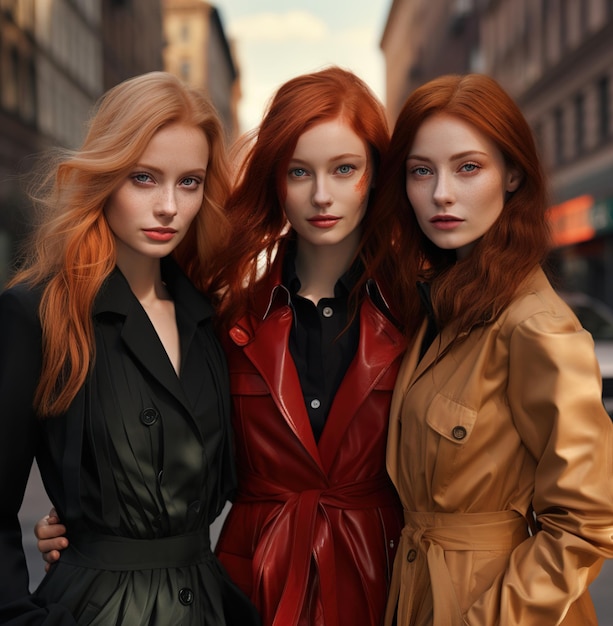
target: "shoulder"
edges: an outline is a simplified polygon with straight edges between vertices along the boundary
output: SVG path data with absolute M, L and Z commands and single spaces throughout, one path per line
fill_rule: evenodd
M 33 323 L 38 323 L 38 312 L 43 290 L 43 286 L 31 286 L 21 283 L 3 291 L 0 295 L 0 315 L 2 315 L 3 319 L 7 316 L 18 315 Z
M 575 333 L 583 330 L 579 321 L 570 308 L 556 292 L 542 270 L 538 269 L 523 283 L 513 301 L 500 317 L 498 321 L 502 330 L 510 333 L 519 328 L 544 333 Z
M 40 358 L 42 338 L 42 329 L 39 316 L 39 308 L 42 292 L 42 287 L 36 287 L 32 288 L 26 285 L 19 284 L 6 290 L 0 294 L 0 344 L 3 348 L 2 352 L 6 355 L 19 353 L 28 359 L 36 359 Z

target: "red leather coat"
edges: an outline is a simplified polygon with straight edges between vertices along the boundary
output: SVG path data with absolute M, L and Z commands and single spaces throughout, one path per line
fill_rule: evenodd
M 325 625 L 379 626 L 383 619 L 391 569 L 402 524 L 402 509 L 386 472 L 385 459 L 389 407 L 400 358 L 406 347 L 403 336 L 366 295 L 360 309 L 360 334 L 358 350 L 335 397 L 325 427 L 318 444 L 313 436 L 297 372 L 288 347 L 293 317 L 288 291 L 281 284 L 281 259 L 257 290 L 257 307 L 232 328 L 224 341 L 230 370 L 239 490 L 217 544 L 218 556 L 235 582 L 250 596 L 261 614 L 264 626 Z

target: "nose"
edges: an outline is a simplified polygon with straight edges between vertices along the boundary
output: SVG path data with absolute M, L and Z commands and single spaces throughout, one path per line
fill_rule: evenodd
M 437 175 L 433 195 L 433 199 L 436 205 L 441 206 L 448 206 L 454 202 L 453 195 L 453 189 L 452 182 L 447 175 L 440 173 Z
M 315 177 L 313 184 L 312 204 L 316 207 L 329 207 L 332 203 L 332 197 L 324 176 Z
M 156 214 L 162 217 L 170 218 L 175 216 L 178 212 L 178 204 L 174 188 L 160 188 L 160 197 L 156 205 Z

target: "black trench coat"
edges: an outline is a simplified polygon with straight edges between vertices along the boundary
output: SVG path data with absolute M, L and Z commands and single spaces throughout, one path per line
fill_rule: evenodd
M 210 305 L 168 258 L 163 263 L 163 277 L 174 297 L 181 344 L 181 370 L 178 378 L 151 323 L 118 269 L 111 275 L 95 301 L 93 318 L 97 353 L 90 377 L 64 416 L 39 421 L 31 406 L 41 366 L 41 331 L 37 313 L 41 292 L 18 286 L 0 294 L 0 566 L 0 624 L 123 624 L 196 625 L 251 624 L 257 621 L 251 605 L 231 581 L 209 548 L 209 527 L 235 488 L 229 415 L 229 390 L 225 358 L 212 330 Z M 34 456 L 37 461 L 47 493 L 68 528 L 70 546 L 31 596 L 28 591 L 28 577 L 17 516 Z

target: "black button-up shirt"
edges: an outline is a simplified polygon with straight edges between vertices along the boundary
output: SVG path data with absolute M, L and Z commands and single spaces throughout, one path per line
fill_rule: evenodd
M 298 294 L 301 284 L 295 269 L 295 244 L 289 246 L 284 260 L 283 275 L 283 283 L 289 291 L 294 314 L 294 325 L 290 335 L 289 348 L 297 369 L 306 406 L 316 441 L 320 438 L 335 395 L 356 352 L 359 340 L 359 311 L 354 317 L 350 326 L 346 329 L 349 313 L 349 294 L 362 273 L 362 265 L 358 260 L 336 283 L 333 298 L 323 298 L 316 304 Z

